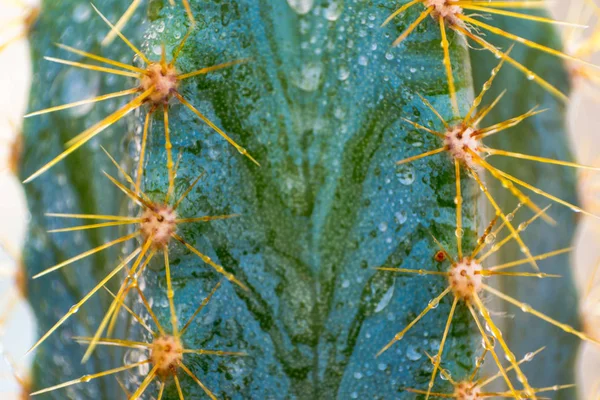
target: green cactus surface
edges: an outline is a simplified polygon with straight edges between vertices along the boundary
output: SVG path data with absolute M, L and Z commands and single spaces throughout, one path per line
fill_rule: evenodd
M 565 160 L 573 159 L 566 132 L 566 105 L 535 85 L 528 84 L 527 78 L 514 69 L 505 68 L 498 78 L 502 83 L 491 88 L 489 94 L 492 99 L 506 87 L 522 87 L 524 93 L 509 100 L 505 100 L 491 112 L 488 118 L 493 121 L 504 120 L 527 111 L 536 105 L 549 110 L 534 119 L 525 121 L 503 135 L 493 137 L 489 144 L 497 148 L 514 148 L 524 153 Z M 524 354 L 544 345 L 546 349 L 536 357 L 538 364 L 523 366 L 527 376 L 539 387 L 574 382 L 574 363 L 579 340 L 557 329 L 549 328 L 546 323 L 521 312 L 514 307 L 501 304 L 498 309 L 507 312 L 511 317 L 503 320 L 503 330 L 512 349 L 518 354 Z M 570 255 L 566 254 L 543 262 L 543 272 L 559 274 L 567 279 L 536 281 L 520 281 L 517 286 L 508 277 L 498 282 L 503 291 L 568 324 L 578 327 L 577 298 L 571 279 Z M 576 173 L 572 170 L 561 167 L 536 163 L 521 163 L 508 159 L 498 159 L 493 163 L 503 170 L 518 176 L 537 187 L 560 196 L 567 201 L 577 204 L 575 185 Z M 543 222 L 539 221 L 531 225 L 524 234 L 525 241 L 535 255 L 570 246 L 577 225 L 578 215 L 566 208 L 554 204 L 549 213 L 558 223 L 554 228 Z M 557 82 L 558 88 L 566 94 L 570 91 L 564 63 L 548 55 L 531 56 L 529 50 L 515 47 L 511 54 L 518 60 L 527 60 L 530 67 L 552 82 Z M 560 42 L 553 28 L 529 22 L 515 23 L 509 19 L 497 18 L 496 26 L 558 49 Z M 474 86 L 481 86 L 488 78 L 488 71 L 496 65 L 497 61 L 482 52 L 471 52 L 471 62 L 479 67 L 473 72 Z M 492 185 L 492 189 L 504 210 L 516 206 L 515 198 L 499 185 Z M 523 256 L 518 247 L 513 245 L 498 253 L 498 262 L 507 262 Z M 575 389 L 555 393 L 553 399 L 575 399 Z M 505 40 L 494 40 L 494 44 L 506 48 L 511 44 Z M 537 197 L 542 205 L 552 204 L 547 200 Z M 535 366 L 544 364 L 544 369 Z
M 177 317 L 185 322 L 218 282 L 223 284 L 183 337 L 186 346 L 247 353 L 245 357 L 190 356 L 187 365 L 219 399 L 420 399 L 405 388 L 427 388 L 433 366 L 425 353 L 437 352 L 452 300 L 447 298 L 389 350 L 376 358 L 377 352 L 448 286 L 445 279 L 379 271 L 377 267 L 442 270 L 443 265 L 434 260 L 438 239 L 451 253 L 456 249 L 455 170 L 445 153 L 413 164 L 396 165 L 397 161 L 437 146 L 439 139 L 422 134 L 401 118 L 418 119 L 422 125 L 439 128 L 440 122 L 417 95 L 425 96 L 448 121 L 453 118 L 437 23 L 428 20 L 397 48 L 390 44 L 420 12 L 414 11 L 381 29 L 380 25 L 399 5 L 389 0 L 316 0 L 308 13 L 297 12 L 301 1 L 265 0 L 191 1 L 196 24 L 175 65 L 181 73 L 248 57 L 248 62 L 181 82 L 179 93 L 251 154 L 261 165 L 252 163 L 174 98 L 169 105 L 169 122 L 173 156 L 178 165 L 174 194 L 181 195 L 199 175 L 204 174 L 177 210 L 180 217 L 238 215 L 229 219 L 181 225 L 178 233 L 246 286 L 247 290 L 226 279 L 178 242 L 168 245 Z M 139 216 L 139 210 L 103 173 L 122 179 L 101 145 L 135 178 L 146 106 L 115 124 L 25 187 L 31 217 L 24 259 L 28 276 L 130 232 L 122 227 L 48 234 L 47 230 L 73 226 L 73 222 L 45 216 L 45 212 Z M 40 17 L 30 34 L 34 72 L 30 104 L 32 111 L 134 87 L 133 79 L 51 63 L 44 56 L 81 60 L 53 45 L 58 42 L 129 64 L 135 55 L 121 40 L 104 47 L 99 44 L 110 29 L 84 0 L 43 0 Z M 35 351 L 33 390 L 123 365 L 140 357 L 135 351 L 99 346 L 87 363 L 80 363 L 86 347 L 72 340 L 72 336 L 92 336 L 113 299 L 101 290 Z M 512 150 L 569 160 L 564 124 L 564 106 L 507 65 L 494 83 L 489 99 L 508 87 L 504 101 L 486 118 L 496 123 L 539 105 L 553 110 L 523 123 L 502 138 Z M 139 244 L 134 241 L 125 246 L 115 246 L 29 283 L 29 297 L 42 335 Z M 513 308 L 505 310 L 517 317 L 499 322 L 517 357 L 547 344 L 538 367 L 526 369 L 535 387 L 571 382 L 576 339 Z M 112 100 L 26 119 L 21 175 L 27 177 L 64 149 L 64 143 L 126 103 L 125 99 Z M 151 0 L 137 11 L 122 32 L 153 61 L 159 61 L 163 44 L 169 61 L 191 25 L 180 1 L 172 8 L 167 0 Z M 506 291 L 572 325 L 577 325 L 576 302 L 567 255 L 541 264 L 544 272 L 563 274 L 561 281 L 497 281 Z M 463 38 L 450 31 L 449 38 L 460 109 L 463 115 L 498 61 L 489 53 L 469 50 Z M 466 306 L 458 304 L 442 363 L 455 376 L 469 376 L 481 351 L 481 340 Z M 141 187 L 152 201 L 162 202 L 168 190 L 167 157 L 162 111 L 152 115 Z M 540 219 L 523 236 L 535 255 L 569 245 L 575 224 L 575 215 L 556 205 L 550 213 L 560 225 L 553 229 Z M 570 201 L 575 201 L 573 172 L 549 166 L 528 168 L 509 159 L 502 168 Z M 472 249 L 489 215 L 474 181 L 463 174 L 463 248 Z M 171 327 L 163 256 L 154 258 L 139 283 L 163 326 Z M 127 395 L 112 376 L 42 395 L 40 399 L 124 399 Z M 528 65 L 565 91 L 568 85 L 562 63 L 540 56 Z M 498 18 L 498 25 L 535 36 L 540 44 L 557 44 L 553 30 L 524 22 Z M 115 336 L 142 342 L 153 339 L 123 310 L 116 325 Z M 94 4 L 114 23 L 126 9 L 128 1 L 102 0 Z M 180 376 L 185 399 L 205 399 L 205 392 L 190 377 Z M 489 184 L 507 214 L 517 202 L 492 179 Z M 134 392 L 142 380 L 133 370 L 120 375 L 129 391 Z M 509 261 L 522 257 L 517 247 L 506 247 L 496 258 Z M 151 319 L 135 295 L 127 303 L 147 321 Z M 179 399 L 176 386 L 169 381 L 162 399 Z M 434 387 L 439 392 L 453 391 L 450 382 L 438 378 Z M 524 61 L 534 52 L 516 47 L 511 55 Z M 143 398 L 156 398 L 157 387 L 150 386 Z M 574 398 L 573 391 L 551 397 L 563 399 Z M 117 278 L 108 285 L 114 292 L 121 281 Z

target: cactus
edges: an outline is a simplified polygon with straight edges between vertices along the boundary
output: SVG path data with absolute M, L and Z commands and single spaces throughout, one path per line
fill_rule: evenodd
M 498 396 L 574 398 L 572 360 L 579 339 L 599 343 L 577 329 L 576 302 L 565 255 L 576 223 L 572 210 L 589 213 L 576 205 L 573 168 L 590 168 L 570 162 L 563 121 L 568 85 L 563 65 L 552 57 L 573 58 L 559 51 L 551 20 L 539 14 L 522 14 L 465 0 L 452 5 L 436 0 L 406 2 L 333 0 L 150 1 L 146 4 L 105 0 L 93 6 L 80 0 L 45 1 L 30 34 L 34 76 L 19 173 L 24 180 L 31 217 L 23 264 L 29 280 L 26 293 L 36 316 L 40 338 L 36 346 L 30 391 L 42 398 L 259 398 L 272 399 L 425 398 L 461 392 L 464 400 L 490 383 L 477 374 L 496 376 Z M 475 26 L 512 40 L 516 34 L 535 41 L 514 49 L 476 33 Z M 514 320 L 493 316 L 500 306 L 487 301 L 495 296 L 524 310 Z M 467 10 L 492 14 L 494 24 L 466 15 Z M 489 52 L 470 51 L 467 38 Z M 540 336 L 548 348 L 536 355 Z M 522 269 L 503 271 L 510 262 Z M 494 101 L 507 88 L 503 102 Z

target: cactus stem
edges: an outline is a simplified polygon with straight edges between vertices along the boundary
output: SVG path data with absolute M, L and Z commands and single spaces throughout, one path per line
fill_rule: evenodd
M 488 352 L 487 348 L 484 348 L 482 355 L 478 358 L 478 362 L 469 378 L 464 380 L 454 381 L 449 371 L 440 366 L 440 373 L 445 379 L 451 383 L 454 388 L 452 393 L 431 392 L 423 390 L 411 388 L 406 388 L 405 390 L 413 393 L 427 395 L 428 393 L 432 396 L 444 398 L 451 398 L 459 400 L 473 400 L 496 397 L 509 398 L 527 398 L 527 394 L 522 391 L 516 391 L 518 397 L 515 397 L 514 392 L 485 392 L 483 388 L 502 376 L 502 371 L 482 381 L 481 379 L 476 381 L 475 378 Z M 520 365 L 531 360 L 545 348 L 541 348 L 536 351 L 529 353 L 516 363 L 510 366 L 505 368 L 505 372 L 509 372 L 515 368 L 515 365 Z M 566 389 L 575 386 L 571 384 L 532 389 L 535 394 Z M 432 364 L 436 364 L 438 360 L 426 353 Z
M 101 42 L 102 46 L 106 46 L 110 45 L 117 35 L 117 31 L 122 31 L 127 23 L 131 18 L 143 0 L 133 0 L 130 5 L 125 12 L 120 18 L 117 22 L 114 27 L 106 36 Z
M 435 358 L 434 367 L 431 378 L 429 382 L 426 396 L 426 400 L 428 400 L 431 394 L 431 391 L 433 387 L 438 370 L 440 366 L 441 359 L 444 349 L 450 328 L 459 298 L 455 296 L 450 310 L 440 344 L 437 356 Z
M 505 272 L 501 270 L 525 264 L 531 260 L 536 261 L 545 259 L 569 252 L 572 248 L 561 249 L 536 256 L 512 262 L 489 267 L 484 267 L 481 262 L 490 255 L 486 252 L 479 260 L 473 256 L 491 242 L 486 239 L 493 229 L 494 225 L 499 220 L 497 215 L 487 227 L 479 240 L 471 257 L 456 258 L 456 262 L 449 254 L 438 239 L 433 239 L 452 262 L 447 272 L 414 270 L 394 268 L 381 268 L 381 270 L 419 275 L 444 275 L 448 281 L 448 286 L 442 294 L 429 302 L 426 308 L 405 328 L 400 332 L 379 352 L 378 356 L 387 350 L 397 341 L 401 340 L 408 331 L 423 317 L 432 309 L 436 307 L 450 290 L 454 296 L 453 302 L 444 331 L 439 351 L 433 362 L 434 366 L 432 376 L 427 391 L 417 391 L 429 398 L 441 360 L 448 331 L 458 300 L 469 308 L 486 344 L 486 349 L 491 352 L 501 373 L 515 398 L 525 395 L 529 398 L 535 398 L 535 393 L 546 389 L 535 390 L 530 387 L 526 377 L 519 368 L 515 358 L 502 337 L 502 333 L 493 322 L 489 312 L 480 298 L 480 293 L 489 293 L 521 308 L 524 312 L 529 313 L 585 341 L 600 344 L 597 340 L 532 308 L 528 305 L 517 300 L 485 284 L 484 280 L 488 277 L 499 275 L 514 277 L 555 278 L 559 276 L 550 274 L 523 272 Z M 507 370 L 503 368 L 477 315 L 476 309 L 492 331 L 493 336 L 500 344 L 524 388 L 523 392 L 515 390 L 506 374 Z M 491 254 L 511 239 L 517 241 L 518 232 L 513 231 L 497 245 L 492 246 Z M 504 216 L 505 223 L 494 234 L 500 232 L 502 228 L 512 226 L 507 222 L 508 218 Z M 519 229 L 537 219 L 538 215 L 520 225 Z M 474 399 L 479 397 L 459 397 L 453 398 Z M 457 209 L 460 202 L 456 202 Z
M 585 26 L 556 20 L 551 18 L 540 17 L 503 9 L 510 8 L 516 8 L 531 9 L 540 7 L 539 1 L 533 1 L 491 2 L 470 0 L 414 0 L 399 8 L 386 19 L 382 25 L 383 27 L 413 6 L 420 3 L 426 8 L 395 40 L 391 46 L 397 46 L 402 42 L 429 16 L 438 21 L 441 32 L 441 46 L 444 53 L 442 62 L 445 68 L 451 102 L 454 114 L 459 114 L 456 92 L 450 57 L 446 26 L 458 33 L 466 39 L 469 38 L 497 56 L 499 55 L 508 61 L 552 94 L 561 99 L 566 101 L 566 96 L 552 85 L 495 47 L 487 42 L 479 35 L 473 33 L 477 27 L 537 50 L 593 68 L 598 67 L 581 59 L 526 39 L 510 33 L 476 19 L 477 15 L 468 16 L 463 11 L 470 10 L 528 20 L 547 24 L 566 25 L 572 27 L 585 28 Z
M 510 391 L 514 398 L 518 399 L 519 397 L 511 381 L 508 377 L 506 369 L 502 364 L 491 342 L 489 337 L 485 331 L 480 321 L 478 316 L 471 303 L 467 303 L 467 306 L 471 314 L 484 341 L 486 347 L 491 354 L 498 368 L 500 373 L 508 387 L 509 387 Z M 526 378 L 522 382 L 526 388 L 527 396 L 532 396 L 533 400 L 537 398 L 531 389 L 527 390 L 529 387 L 529 385 Z M 520 373 L 520 370 L 517 365 L 513 363 L 511 366 Z
M 515 184 L 524 187 L 553 201 L 568 207 L 577 212 L 594 215 L 574 205 L 530 185 L 494 167 L 484 159 L 484 155 L 494 155 L 514 158 L 581 169 L 597 170 L 599 168 L 585 165 L 490 148 L 481 141 L 485 138 L 515 126 L 524 120 L 544 111 L 534 108 L 524 114 L 484 128 L 479 128 L 478 124 L 483 118 L 497 103 L 499 97 L 488 107 L 475 114 L 475 109 L 491 86 L 504 62 L 503 58 L 492 71 L 491 76 L 485 84 L 464 119 L 454 126 L 449 125 L 431 103 L 423 98 L 424 104 L 440 119 L 446 130 L 442 132 L 433 130 L 415 122 L 405 120 L 418 129 L 443 139 L 443 147 L 432 150 L 398 161 L 397 165 L 414 161 L 441 153 L 445 151 L 455 163 L 456 172 L 457 200 L 460 196 L 460 176 L 457 164 L 462 165 L 476 181 L 490 202 L 515 236 L 534 269 L 539 270 L 528 248 L 520 238 L 520 230 L 515 229 L 499 208 L 476 171 L 478 167 L 488 171 L 493 177 L 501 182 L 522 203 L 526 205 L 549 222 L 555 223 L 550 217 L 524 194 Z M 457 235 L 460 234 L 460 224 L 457 224 Z M 460 217 L 460 211 L 457 211 L 457 222 Z
M 99 290 L 130 261 L 137 256 L 137 260 L 122 285 L 97 333 L 98 338 L 108 323 L 108 333 L 113 331 L 119 310 L 130 289 L 136 284 L 137 278 L 133 279 L 133 286 L 128 285 L 135 274 L 141 275 L 158 250 L 162 250 L 164 254 L 169 293 L 172 293 L 170 274 L 170 266 L 168 260 L 169 245 L 172 238 L 181 243 L 211 267 L 244 290 L 248 290 L 246 286 L 210 258 L 199 251 L 176 233 L 177 225 L 184 223 L 205 222 L 231 218 L 237 215 L 206 216 L 187 218 L 177 218 L 177 208 L 197 184 L 202 176 L 198 176 L 176 201 L 174 207 L 167 204 L 152 202 L 146 194 L 141 191 L 138 195 L 111 176 L 105 173 L 109 180 L 125 193 L 130 200 L 138 204 L 142 209 L 142 215 L 138 218 L 104 215 L 68 214 L 47 214 L 55 217 L 105 220 L 105 222 L 53 230 L 56 232 L 66 232 L 100 228 L 118 225 L 139 225 L 139 230 L 94 248 L 47 269 L 34 276 L 35 279 L 120 243 L 136 238 L 141 237 L 143 242 L 126 260 L 118 266 L 48 331 L 33 347 L 30 351 L 34 349 L 42 343 L 72 315 L 94 294 Z M 128 183 L 135 186 L 132 178 L 123 170 L 115 159 L 103 149 L 117 168 L 124 176 Z M 142 266 L 137 269 L 149 248 L 151 249 Z M 93 341 L 86 356 L 90 354 L 95 345 Z M 169 304 L 174 307 L 171 295 Z
M 153 365 L 151 369 L 135 392 L 128 398 L 137 400 L 146 390 L 151 383 L 157 378 L 161 381 L 158 398 L 162 398 L 166 381 L 170 378 L 173 378 L 180 396 L 183 400 L 178 374 L 180 370 L 191 377 L 212 400 L 217 398 L 183 362 L 186 355 L 232 356 L 237 357 L 246 356 L 246 353 L 204 349 L 186 349 L 182 337 L 198 315 L 207 305 L 220 286 L 220 281 L 204 299 L 180 331 L 178 327 L 176 311 L 171 296 L 169 300 L 172 304 L 170 310 L 172 329 L 170 333 L 159 323 L 151 307 L 140 289 L 136 287 L 145 309 L 152 318 L 160 334 L 157 334 L 149 328 L 153 338 L 148 342 L 143 342 L 110 338 L 73 337 L 75 341 L 82 344 L 105 346 L 114 346 L 132 349 L 139 349 L 148 353 L 148 358 L 140 362 L 112 369 L 92 375 L 88 375 L 51 387 L 40 390 L 31 395 L 36 395 L 53 391 L 95 379 L 104 376 L 111 375 L 147 364 Z M 137 320 L 141 322 L 142 318 L 130 309 L 126 309 Z M 168 264 L 166 257 L 164 261 Z
M 129 21 L 132 17 L 135 12 L 140 5 L 143 0 L 133 0 L 130 5 L 123 14 L 115 25 L 103 40 L 101 44 L 104 46 L 110 45 L 117 35 L 117 31 L 121 31 Z M 197 24 L 194 17 L 188 0 L 182 0 L 182 3 L 186 11 L 186 13 L 193 28 Z M 175 6 L 174 0 L 169 0 L 171 6 Z
M 250 59 L 241 59 L 216 65 L 185 73 L 179 73 L 175 67 L 175 62 L 190 35 L 191 29 L 185 36 L 176 49 L 173 59 L 168 64 L 166 58 L 166 51 L 163 45 L 160 62 L 152 62 L 103 15 L 96 7 L 92 5 L 97 13 L 128 46 L 139 57 L 146 63 L 146 68 L 142 69 L 64 45 L 57 45 L 62 49 L 112 66 L 106 67 L 61 59 L 52 57 L 45 57 L 50 61 L 71 66 L 115 75 L 136 78 L 139 82 L 136 87 L 67 104 L 53 107 L 31 113 L 28 117 L 54 112 L 132 94 L 138 95 L 120 109 L 67 142 L 68 148 L 26 179 L 23 183 L 28 183 L 45 172 L 80 147 L 112 125 L 116 123 L 131 112 L 148 103 L 149 108 L 145 121 L 139 160 L 137 184 L 135 191 L 139 192 L 149 125 L 149 117 L 158 107 L 162 105 L 164 118 L 165 132 L 165 145 L 168 154 L 167 167 L 169 173 L 170 191 L 174 182 L 173 163 L 171 152 L 171 143 L 168 122 L 168 103 L 174 97 L 176 98 L 234 147 L 239 153 L 247 157 L 257 165 L 261 165 L 248 152 L 192 105 L 177 91 L 180 82 L 196 76 L 205 74 L 248 62 Z

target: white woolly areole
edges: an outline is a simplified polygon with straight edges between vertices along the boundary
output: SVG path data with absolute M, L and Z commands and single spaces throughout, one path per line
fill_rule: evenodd
M 481 291 L 482 287 L 482 276 L 480 272 L 482 271 L 482 265 L 468 258 L 464 258 L 450 268 L 449 282 L 455 295 L 463 300 L 467 301 L 471 299 L 475 293 Z
M 174 375 L 183 359 L 183 347 L 181 342 L 177 337 L 166 335 L 156 338 L 153 342 L 151 348 L 151 362 L 157 369 L 157 374 L 162 377 L 166 377 L 170 375 Z
M 140 228 L 142 235 L 145 241 L 152 236 L 152 243 L 155 248 L 159 249 L 168 244 L 171 238 L 171 236 L 176 230 L 176 220 L 177 216 L 172 207 L 165 205 L 157 205 L 152 209 L 145 210 L 141 217 L 142 221 L 140 224 Z
M 475 400 L 480 398 L 479 396 L 481 392 L 479 388 L 472 382 L 463 381 L 458 383 L 455 387 L 454 398 L 458 400 Z
M 167 66 L 163 68 L 160 63 L 154 63 L 149 65 L 146 72 L 148 72 L 141 79 L 141 88 L 145 91 L 154 85 L 154 90 L 148 98 L 149 101 L 155 104 L 160 104 L 168 102 L 172 93 L 176 90 L 178 85 L 177 72 L 173 66 Z
M 458 125 L 445 133 L 444 144 L 452 156 L 460 161 L 465 162 L 469 167 L 473 167 L 473 155 L 468 150 L 468 149 L 479 155 L 481 142 L 474 136 L 476 131 L 470 127 L 466 127 L 462 125 Z
M 429 8 L 429 7 L 433 7 L 434 9 L 431 15 L 435 18 L 440 17 L 444 18 L 446 20 L 451 24 L 463 26 L 463 22 L 457 17 L 457 14 L 462 14 L 463 10 L 459 5 L 453 4 L 454 2 L 450 0 L 425 0 L 424 5 Z

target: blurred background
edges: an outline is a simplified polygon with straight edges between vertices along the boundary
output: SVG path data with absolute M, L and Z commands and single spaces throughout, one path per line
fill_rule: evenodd
M 28 216 L 20 183 L 15 176 L 16 158 L 22 116 L 25 112 L 31 77 L 28 43 L 26 39 L 27 26 L 38 5 L 36 0 L 0 0 L 0 87 L 4 95 L 0 96 L 0 191 L 2 198 L 0 205 L 0 293 L 0 398 L 8 400 L 17 399 L 22 385 L 26 380 L 30 359 L 22 356 L 34 342 L 35 330 L 32 313 L 14 286 L 18 278 L 20 249 L 24 239 Z M 569 115 L 569 129 L 573 151 L 579 163 L 600 166 L 600 153 L 597 149 L 600 96 L 600 74 L 570 66 L 573 83 Z M 587 334 L 600 339 L 600 272 L 595 274 L 600 258 L 600 220 L 582 216 L 575 240 L 572 263 L 576 284 L 580 294 L 580 311 L 584 329 Z M 566 52 L 600 64 L 600 10 L 593 0 L 560 0 L 547 4 L 556 19 L 588 25 L 588 29 L 561 28 Z M 583 344 L 579 351 L 577 370 L 577 382 L 582 399 L 600 400 L 600 349 L 590 344 Z M 579 175 L 579 195 L 583 208 L 600 215 L 600 174 L 586 172 Z
M 15 157 L 19 146 L 18 135 L 20 131 L 21 121 L 26 109 L 31 77 L 29 47 L 26 38 L 27 25 L 26 20 L 32 10 L 37 9 L 38 0 L 0 0 L 0 86 L 5 95 L 0 97 L 0 191 L 2 198 L 0 205 L 0 294 L 0 398 L 8 400 L 18 399 L 22 388 L 18 380 L 26 381 L 31 358 L 23 356 L 34 342 L 35 334 L 34 318 L 28 306 L 16 288 L 15 282 L 18 278 L 20 250 L 25 237 L 27 222 L 29 217 L 23 192 L 19 181 L 15 175 L 15 168 L 18 161 Z

